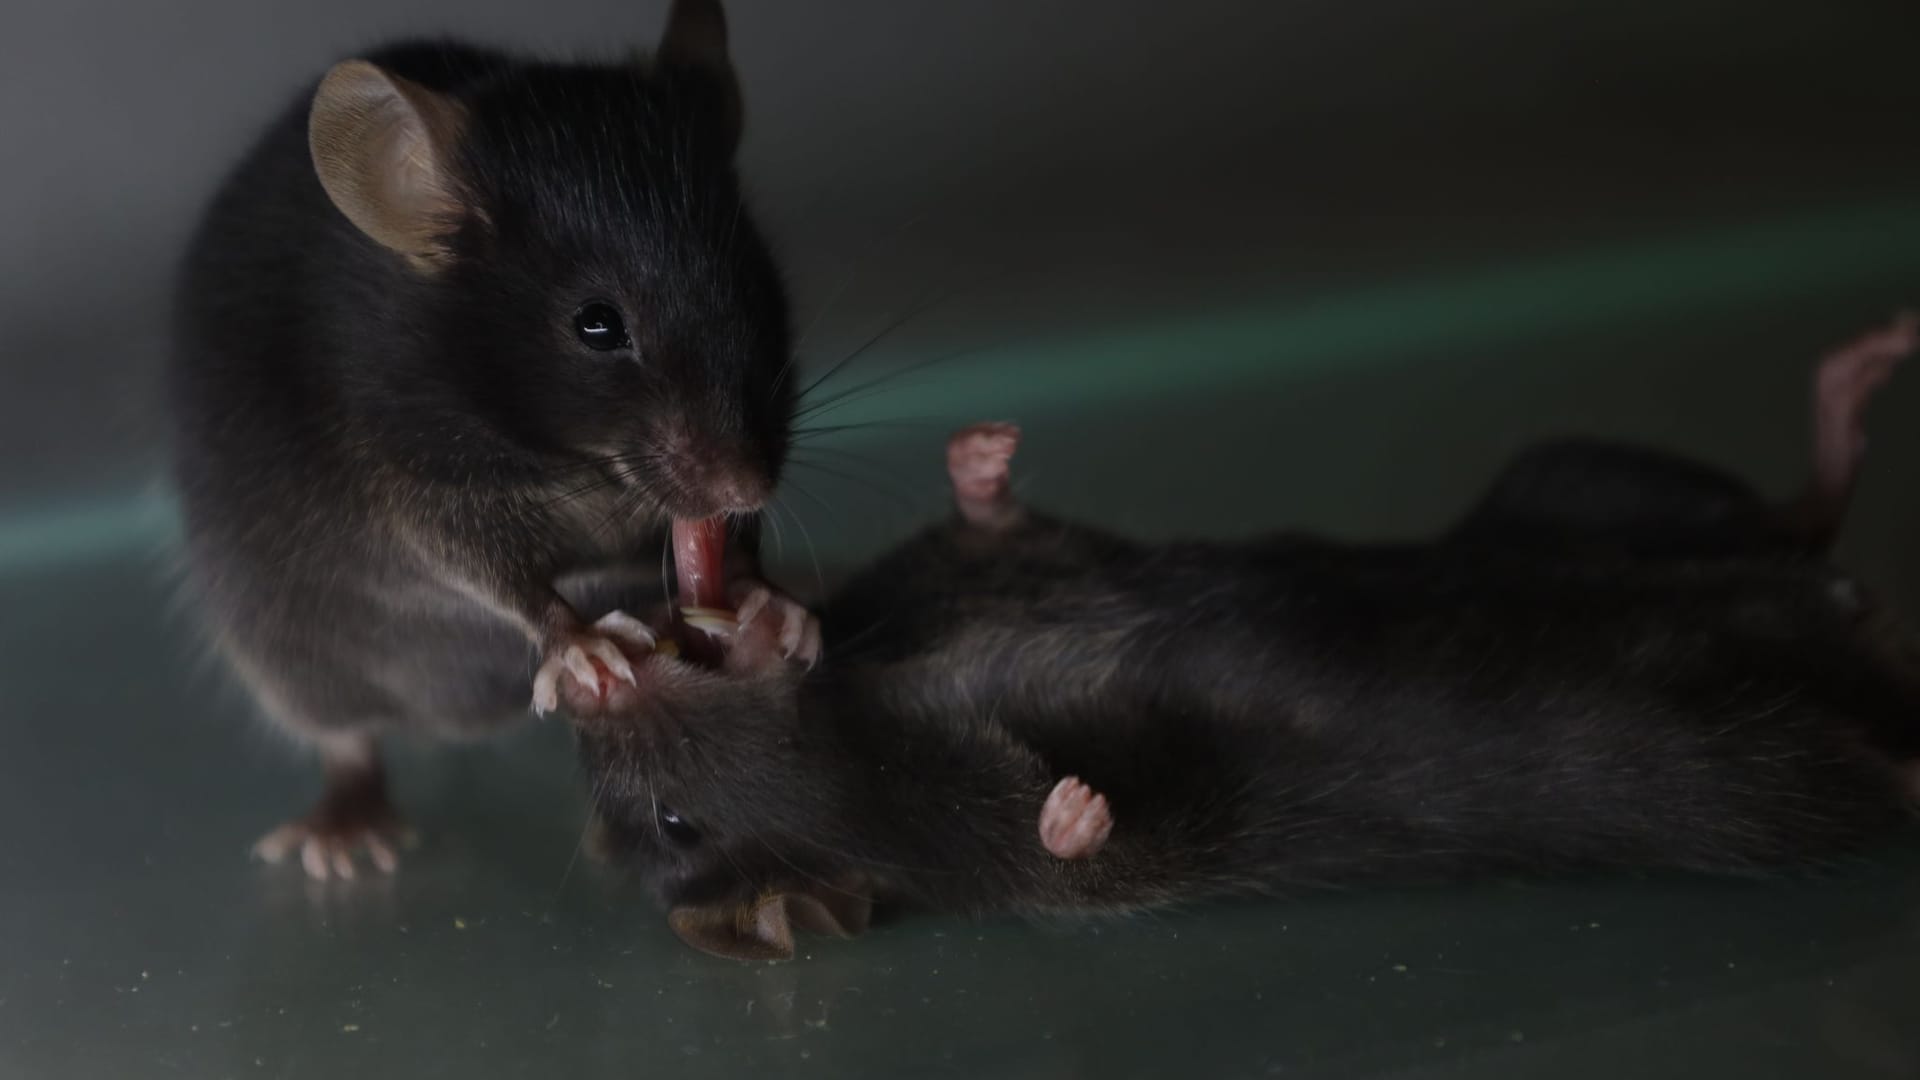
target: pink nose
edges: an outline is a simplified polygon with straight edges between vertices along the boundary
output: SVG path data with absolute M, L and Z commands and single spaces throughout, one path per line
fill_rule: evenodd
M 761 477 L 736 469 L 719 469 L 709 473 L 712 496 L 724 510 L 748 511 L 758 509 L 764 502 L 768 494 L 766 482 Z
M 682 509 L 682 513 L 697 512 L 701 514 L 757 510 L 768 499 L 770 485 L 762 472 L 735 461 L 701 457 L 695 454 L 687 454 L 679 459 L 676 471 L 680 489 L 685 491 L 694 505 Z

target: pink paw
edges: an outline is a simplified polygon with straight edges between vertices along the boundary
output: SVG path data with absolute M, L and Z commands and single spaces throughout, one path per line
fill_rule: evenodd
M 971 524 L 988 527 L 1001 527 L 1018 518 L 1018 507 L 1011 495 L 1009 479 L 1011 459 L 1019 444 L 1020 430 L 1011 423 L 987 422 L 961 429 L 949 438 L 947 453 L 948 469 L 958 509 Z
M 1043 844 L 1050 853 L 1064 860 L 1087 859 L 1098 852 L 1111 834 L 1114 823 L 1106 798 L 1075 777 L 1066 777 L 1058 782 L 1046 800 L 1039 819 L 1039 833 Z
M 1815 416 L 1820 472 L 1827 481 L 1848 480 L 1866 441 L 1864 415 L 1872 395 L 1888 381 L 1897 365 L 1920 345 L 1920 315 L 1905 311 L 1887 326 L 1871 332 L 1826 355 L 1817 366 L 1815 378 Z
M 761 671 L 787 661 L 811 668 L 822 655 L 822 640 L 819 620 L 802 604 L 762 582 L 746 578 L 729 586 L 729 598 L 735 606 L 735 621 L 727 652 L 727 668 L 737 671 Z

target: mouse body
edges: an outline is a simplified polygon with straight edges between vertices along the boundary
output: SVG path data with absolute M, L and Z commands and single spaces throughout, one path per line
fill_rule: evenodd
M 810 672 L 769 661 L 765 630 L 744 619 L 726 671 L 652 660 L 615 710 L 580 725 L 582 756 L 611 840 L 653 883 L 686 941 L 723 956 L 790 956 L 795 929 L 856 933 L 878 899 L 973 915 L 1126 913 L 1220 896 L 1281 893 L 1313 886 L 1617 868 L 1749 874 L 1832 863 L 1913 820 L 1920 755 L 1920 657 L 1910 636 L 1824 558 L 1853 470 L 1816 471 L 1808 496 L 1779 507 L 1718 470 L 1645 450 L 1574 440 L 1523 453 L 1456 527 L 1429 543 L 1364 547 L 1293 534 L 1233 543 L 1144 544 L 1039 513 L 1012 500 L 1007 471 L 1018 433 L 986 424 L 953 437 L 948 463 L 959 511 L 855 575 L 824 607 L 825 660 Z M 1861 439 L 1830 439 L 1819 417 L 1858 432 L 1867 397 L 1913 344 L 1912 323 L 1830 355 L 1821 367 L 1874 368 L 1845 392 L 1816 390 L 1816 445 L 1845 446 L 1856 466 Z
M 379 765 L 377 739 L 395 733 L 465 738 L 523 721 L 535 667 L 620 678 L 618 640 L 644 647 L 650 636 L 612 608 L 658 600 L 668 523 L 723 515 L 745 521 L 773 489 L 785 459 L 794 408 L 788 302 L 774 258 L 745 206 L 734 164 L 741 110 L 717 3 L 676 2 L 657 51 L 606 63 L 541 62 L 451 42 L 404 42 L 340 64 L 272 124 L 219 190 L 193 240 L 181 274 L 170 379 L 176 484 L 184 511 L 186 578 L 220 652 L 277 726 L 320 753 L 329 783 L 314 813 L 266 836 L 256 851 L 273 860 L 295 852 L 314 876 L 352 875 L 356 852 L 390 869 L 397 824 Z M 751 536 L 734 546 L 750 573 Z

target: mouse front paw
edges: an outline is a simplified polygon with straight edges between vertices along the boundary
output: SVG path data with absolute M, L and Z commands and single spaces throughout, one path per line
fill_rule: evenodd
M 736 610 L 736 624 L 730 635 L 726 663 L 729 670 L 740 672 L 762 672 L 788 662 L 810 668 L 818 662 L 822 654 L 821 626 L 817 617 L 799 602 L 759 580 L 746 579 L 733 583 L 728 592 Z
M 1064 860 L 1085 859 L 1097 854 L 1110 836 L 1114 822 L 1107 799 L 1076 777 L 1066 777 L 1059 781 L 1048 796 L 1039 817 L 1039 833 L 1044 847 L 1053 855 Z
M 614 611 L 599 618 L 590 629 L 563 635 L 549 646 L 534 679 L 532 709 L 542 717 L 559 707 L 561 676 L 571 676 L 583 693 L 567 695 L 571 704 L 585 700 L 603 702 L 617 680 L 633 687 L 638 683 L 626 650 L 644 653 L 653 651 L 658 638 L 646 624 L 624 612 Z

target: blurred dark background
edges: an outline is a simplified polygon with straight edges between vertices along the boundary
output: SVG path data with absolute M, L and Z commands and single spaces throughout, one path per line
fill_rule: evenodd
M 1594 4 L 1497 0 L 1470 5 L 1010 2 L 738 2 L 728 6 L 750 113 L 743 167 L 793 276 L 808 363 L 818 371 L 903 315 L 918 312 L 835 380 L 842 389 L 901 366 L 931 364 L 848 405 L 839 418 L 925 421 L 901 446 L 933 447 L 941 425 L 985 412 L 1028 420 L 1043 492 L 1056 466 L 1113 512 L 1226 526 L 1306 519 L 1337 527 L 1417 528 L 1441 513 L 1515 440 L 1545 426 L 1601 428 L 1691 445 L 1786 479 L 1801 436 L 1797 376 L 1816 351 L 1920 292 L 1920 160 L 1907 5 Z M 0 519 L 0 555 L 109 550 L 159 519 L 127 509 L 156 473 L 154 396 L 171 266 L 204 199 L 246 142 L 332 60 L 395 34 L 450 32 L 538 52 L 611 54 L 653 40 L 665 4 L 583 0 L 297 4 L 201 0 L 183 8 L 82 0 L 10 10 L 0 71 L 0 123 L 12 148 L 0 181 Z M 874 469 L 876 429 L 847 439 L 861 481 L 819 476 L 799 504 L 826 547 L 883 487 L 917 494 L 938 473 Z M 1256 458 L 1272 480 L 1265 506 L 1223 513 L 1197 477 Z M 1093 413 L 1108 432 L 1137 406 L 1154 415 L 1095 478 L 1075 424 Z M 1165 420 L 1184 399 L 1202 414 L 1235 406 L 1205 431 Z M 1405 515 L 1368 509 L 1402 488 L 1421 507 Z M 1446 446 L 1453 474 L 1394 479 L 1399 467 L 1430 471 Z M 1749 420 L 1778 436 L 1709 435 Z M 1122 493 L 1099 478 L 1122 475 L 1145 485 Z
M 907 920 L 776 968 L 720 965 L 680 948 L 641 897 L 577 857 L 584 802 L 564 730 L 395 761 L 397 796 L 429 840 L 395 879 L 324 888 L 244 860 L 249 842 L 313 793 L 312 768 L 272 742 L 199 662 L 156 561 L 170 534 L 154 406 L 172 265 L 203 201 L 246 143 L 333 60 L 396 34 L 451 33 L 536 52 L 611 55 L 654 40 L 665 0 L 348 0 L 334 2 L 72 0 L 10 5 L 0 16 L 0 929 L 0 1076 L 197 1076 L 951 1075 L 1920 1076 L 1916 853 L 1789 887 L 1664 882 L 1326 897 L 1074 930 Z M 749 114 L 743 168 L 794 280 L 807 369 L 818 373 L 874 341 L 821 389 L 823 423 L 855 425 L 797 461 L 775 513 L 780 573 L 804 594 L 939 507 L 943 430 L 988 415 L 1026 424 L 1019 474 L 1027 498 L 1148 536 L 1303 525 L 1358 536 L 1406 535 L 1444 523 L 1521 441 L 1572 430 L 1634 438 L 1702 455 L 1783 494 L 1803 479 L 1809 366 L 1822 351 L 1920 298 L 1920 94 L 1911 3 L 1278 2 L 732 0 L 728 7 Z M 1840 556 L 1869 581 L 1920 613 L 1920 371 L 1906 372 L 1876 404 L 1871 461 Z

